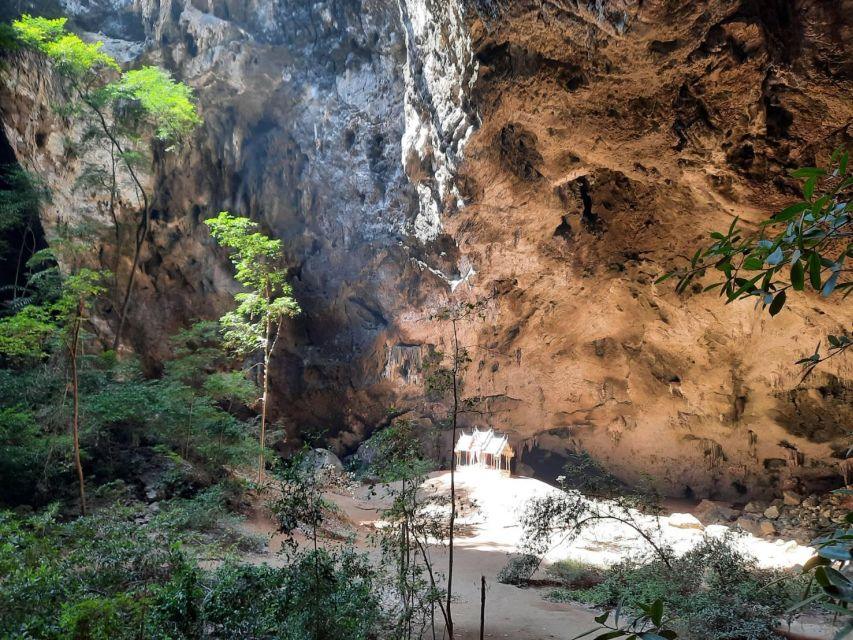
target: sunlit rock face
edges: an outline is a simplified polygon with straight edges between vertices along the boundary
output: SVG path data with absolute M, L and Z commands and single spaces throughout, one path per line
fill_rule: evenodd
M 304 309 L 275 358 L 276 412 L 292 433 L 324 427 L 341 453 L 355 445 L 392 405 L 442 412 L 423 398 L 423 359 L 432 347 L 447 351 L 450 331 L 429 315 L 450 299 L 488 299 L 484 314 L 459 323 L 460 342 L 470 348 L 463 395 L 472 401 L 467 423 L 492 425 L 508 432 L 520 451 L 535 446 L 535 460 L 583 447 L 623 478 L 634 482 L 647 473 L 669 494 L 726 495 L 769 492 L 799 476 L 811 483 L 834 477 L 843 431 L 853 423 L 850 361 L 832 362 L 799 387 L 793 361 L 822 337 L 849 325 L 850 303 L 825 303 L 808 293 L 772 320 L 747 303 L 725 306 L 712 294 L 675 296 L 670 285 L 652 282 L 713 229 L 726 226 L 735 214 L 752 223 L 795 196 L 786 170 L 824 158 L 832 147 L 850 139 L 850 3 L 716 1 L 708 2 L 542 2 L 530 0 L 142 1 L 65 2 L 78 29 L 97 33 L 120 60 L 159 63 L 196 88 L 205 124 L 180 153 L 161 154 L 156 175 L 157 213 L 127 343 L 155 363 L 169 352 L 165 336 L 195 317 L 216 317 L 233 290 L 223 252 L 214 246 L 199 221 L 221 209 L 252 216 L 284 240 L 297 295 Z M 63 128 L 36 90 L 24 101 L 6 80 L 0 112 L 8 138 L 25 166 L 47 166 L 55 190 L 71 193 L 73 169 L 58 150 L 37 142 L 37 130 L 62 140 Z M 47 82 L 40 71 L 18 69 L 23 86 Z

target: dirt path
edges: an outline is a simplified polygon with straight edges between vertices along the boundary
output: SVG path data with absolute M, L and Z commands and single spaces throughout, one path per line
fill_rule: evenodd
M 485 638 L 494 639 L 510 638 L 517 640 L 567 640 L 595 626 L 591 610 L 569 605 L 549 603 L 543 598 L 546 588 L 520 588 L 498 583 L 495 579 L 497 572 L 504 566 L 509 548 L 506 542 L 497 535 L 491 543 L 485 526 L 490 520 L 477 515 L 474 520 L 480 519 L 480 524 L 473 527 L 470 535 L 457 537 L 455 548 L 454 596 L 453 615 L 457 640 L 473 640 L 479 638 L 480 592 L 481 575 L 487 580 Z M 376 551 L 369 543 L 368 536 L 380 520 L 378 513 L 385 502 L 382 490 L 372 497 L 366 487 L 358 487 L 352 496 L 335 492 L 326 496 L 340 508 L 343 521 L 348 523 L 356 533 L 356 547 L 376 557 Z M 247 560 L 251 562 L 279 565 L 285 562 L 277 553 L 283 542 L 282 536 L 275 533 L 271 521 L 262 514 L 257 514 L 245 524 L 251 532 L 270 537 L 267 553 L 251 555 Z M 435 567 L 442 572 L 446 572 L 447 560 L 446 548 L 436 546 L 432 552 Z M 438 474 L 439 483 L 443 474 Z M 440 639 L 442 629 L 437 632 Z
M 530 498 L 554 491 L 550 486 L 532 478 L 509 478 L 492 471 L 470 470 L 457 473 L 458 493 L 474 503 L 475 508 L 463 509 L 457 520 L 465 534 L 457 534 L 455 547 L 454 598 L 453 614 L 457 639 L 472 640 L 479 637 L 480 579 L 485 575 L 487 587 L 485 638 L 527 640 L 568 640 L 596 626 L 593 619 L 595 611 L 577 606 L 551 603 L 543 599 L 548 589 L 543 587 L 520 588 L 498 583 L 494 577 L 506 562 L 507 554 L 517 550 L 521 532 L 518 522 L 521 511 Z M 546 562 L 569 557 L 604 565 L 641 550 L 643 543 L 634 532 L 608 522 L 597 526 L 570 543 L 556 544 L 546 557 Z M 374 493 L 362 485 L 351 493 L 330 493 L 326 496 L 338 506 L 340 513 L 334 527 L 356 533 L 355 546 L 378 559 L 378 554 L 367 538 L 380 522 L 379 512 L 389 499 L 381 487 Z M 791 566 L 805 560 L 812 552 L 789 541 L 769 541 L 746 536 L 741 541 L 745 549 L 766 560 L 770 566 Z M 702 529 L 687 529 L 670 525 L 664 517 L 661 525 L 664 538 L 677 550 L 689 549 L 704 535 L 725 535 L 726 527 L 715 525 Z M 255 532 L 271 536 L 267 553 L 249 558 L 252 562 L 283 563 L 276 553 L 281 547 L 282 537 L 273 533 L 272 523 L 260 514 L 246 524 Z M 449 493 L 449 473 L 435 473 L 424 485 L 424 491 Z M 444 574 L 447 564 L 447 550 L 437 545 L 432 552 L 434 566 Z

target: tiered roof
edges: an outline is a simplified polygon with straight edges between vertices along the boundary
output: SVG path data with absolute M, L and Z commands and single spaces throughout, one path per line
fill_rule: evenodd
M 501 455 L 505 449 L 509 449 L 510 454 L 512 453 L 508 443 L 508 437 L 503 434 L 498 434 L 491 429 L 484 431 L 476 429 L 470 434 L 463 432 L 460 436 L 454 448 L 454 452 L 470 452 L 494 455 Z

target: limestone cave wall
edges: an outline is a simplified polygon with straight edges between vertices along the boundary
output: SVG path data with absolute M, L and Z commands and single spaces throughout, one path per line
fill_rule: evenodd
M 448 326 L 430 319 L 431 312 L 453 300 L 488 300 L 483 315 L 460 323 L 460 340 L 470 351 L 463 392 L 473 408 L 464 420 L 504 429 L 520 448 L 558 456 L 583 448 L 628 482 L 649 475 L 670 495 L 722 495 L 773 492 L 786 482 L 833 483 L 845 435 L 853 423 L 853 386 L 850 359 L 829 363 L 801 385 L 793 361 L 828 333 L 850 328 L 851 303 L 802 295 L 773 320 L 747 303 L 725 305 L 712 294 L 675 294 L 669 284 L 652 284 L 714 229 L 726 226 L 735 215 L 753 224 L 797 195 L 787 170 L 825 159 L 834 146 L 851 142 L 851 3 L 808 0 L 645 0 L 270 0 L 63 0 L 20 7 L 71 15 L 76 30 L 99 39 L 122 61 L 160 63 L 195 88 L 205 124 L 177 153 L 161 153 L 150 179 L 157 191 L 157 211 L 125 347 L 144 354 L 153 371 L 168 351 L 167 335 L 195 318 L 217 316 L 234 290 L 225 258 L 199 222 L 222 208 L 252 216 L 284 240 L 297 297 L 305 310 L 276 354 L 275 411 L 291 432 L 327 428 L 332 446 L 350 451 L 383 417 L 388 406 L 411 407 L 426 420 L 439 418 L 444 408 L 424 398 L 422 363 L 428 350 L 450 348 Z M 0 72 L 0 119 L 18 161 L 43 175 L 59 195 L 43 214 L 46 232 L 68 217 L 104 215 L 102 202 L 73 188 L 81 168 L 66 142 L 82 135 L 51 110 L 54 81 L 42 62 L 18 52 Z M 95 252 L 106 265 L 116 261 L 116 248 L 105 241 Z M 103 309 L 101 330 L 110 333 L 112 309 Z M 133 211 L 133 195 L 127 190 L 124 209 Z

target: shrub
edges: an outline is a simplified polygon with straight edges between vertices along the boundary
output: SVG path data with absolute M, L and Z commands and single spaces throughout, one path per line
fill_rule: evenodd
M 108 513 L 90 516 L 62 524 L 56 520 L 56 509 L 25 519 L 8 512 L 0 513 L 0 638 L 38 638 L 48 640 L 137 640 L 141 638 L 197 639 L 282 638 L 293 640 L 372 639 L 381 620 L 378 578 L 365 557 L 350 551 L 297 553 L 289 565 L 278 568 L 227 563 L 213 571 L 204 571 L 193 556 L 182 548 L 178 535 L 153 523 L 140 523 L 138 510 L 117 506 Z
M 499 583 L 521 586 L 528 584 L 531 577 L 538 568 L 541 562 L 541 558 L 532 554 L 516 554 L 510 556 L 505 566 L 497 574 L 497 579 Z
M 575 589 L 586 589 L 599 585 L 603 580 L 603 570 L 599 567 L 571 559 L 566 559 L 557 562 L 549 566 L 546 571 L 547 575 L 554 580 L 560 583 L 564 587 Z
M 757 569 L 755 560 L 736 549 L 731 538 L 707 538 L 683 555 L 671 560 L 671 567 L 658 559 L 645 563 L 626 561 L 604 570 L 600 583 L 583 588 L 565 587 L 549 594 L 552 599 L 562 601 L 574 600 L 606 608 L 619 606 L 632 611 L 640 611 L 645 604 L 660 599 L 676 621 L 671 624 L 679 632 L 679 638 L 698 640 L 769 640 L 776 637 L 772 631 L 775 621 L 784 614 L 787 605 L 796 599 L 802 588 L 802 580 L 777 581 L 782 573 Z

